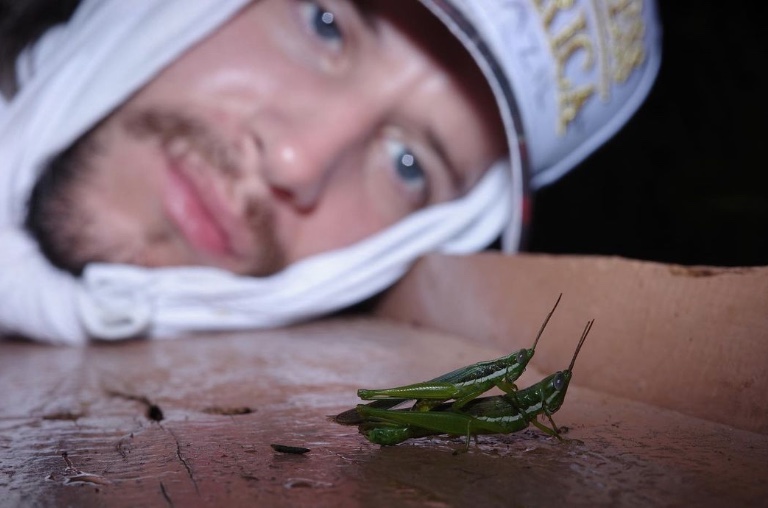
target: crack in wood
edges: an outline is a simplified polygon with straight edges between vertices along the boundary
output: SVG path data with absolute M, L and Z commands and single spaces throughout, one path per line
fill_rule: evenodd
M 144 396 L 136 395 L 115 390 L 105 389 L 105 393 L 110 396 L 127 400 L 136 401 L 146 406 L 146 417 L 153 421 L 160 422 L 165 418 L 160 406 L 150 401 L 148 397 Z
M 173 431 L 169 429 L 167 429 L 174 439 L 176 443 L 176 453 L 177 457 L 187 471 L 188 475 L 194 486 L 195 490 L 198 495 L 200 494 L 198 486 L 191 467 L 187 461 L 182 454 L 180 441 Z
M 174 507 L 174 504 L 167 491 L 162 481 L 160 483 L 160 489 L 163 497 L 166 501 L 168 505 L 172 508 Z

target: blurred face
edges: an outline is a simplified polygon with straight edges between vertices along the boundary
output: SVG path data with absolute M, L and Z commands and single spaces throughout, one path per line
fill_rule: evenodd
M 35 198 L 41 241 L 59 265 L 77 272 L 89 261 L 121 262 L 148 266 L 209 265 L 249 275 L 268 275 L 311 255 L 349 245 L 392 224 L 420 208 L 461 196 L 479 179 L 485 169 L 506 150 L 492 94 L 464 49 L 417 1 L 263 0 L 252 3 L 210 36 L 194 46 L 92 130 L 67 155 L 68 172 Z

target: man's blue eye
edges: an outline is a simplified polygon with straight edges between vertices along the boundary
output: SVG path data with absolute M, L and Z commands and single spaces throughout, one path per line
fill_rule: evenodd
M 309 21 L 313 30 L 322 38 L 332 41 L 340 41 L 344 38 L 341 30 L 336 22 L 334 14 L 316 3 L 313 2 L 308 4 L 308 13 Z
M 406 182 L 410 184 L 421 182 L 425 179 L 425 173 L 415 156 L 406 149 L 403 149 L 400 153 L 396 155 L 396 159 L 395 164 L 398 175 Z
M 417 158 L 407 146 L 400 142 L 395 140 L 389 140 L 386 144 L 388 154 L 391 160 L 392 168 L 395 176 L 408 191 L 424 195 L 427 189 L 427 174 Z

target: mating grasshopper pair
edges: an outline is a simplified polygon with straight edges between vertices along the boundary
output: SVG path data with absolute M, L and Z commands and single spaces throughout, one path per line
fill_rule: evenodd
M 535 351 L 536 344 L 559 302 L 560 297 L 546 318 L 535 339 L 533 346 L 494 360 L 482 362 L 461 368 L 427 382 L 388 389 L 357 391 L 361 398 L 375 401 L 337 415 L 334 419 L 339 424 L 358 425 L 361 433 L 371 442 L 383 445 L 394 445 L 407 439 L 439 434 L 466 435 L 468 448 L 471 436 L 481 434 L 510 433 L 522 430 L 532 424 L 549 434 L 559 438 L 560 433 L 551 416 L 562 404 L 571 378 L 573 365 L 593 322 L 588 322 L 568 368 L 551 375 L 527 388 L 518 391 L 514 383 L 526 368 Z M 503 396 L 477 397 L 495 385 L 504 391 Z M 412 408 L 407 410 L 389 409 L 411 399 L 417 399 Z M 548 427 L 537 420 L 540 414 L 545 415 L 553 426 Z

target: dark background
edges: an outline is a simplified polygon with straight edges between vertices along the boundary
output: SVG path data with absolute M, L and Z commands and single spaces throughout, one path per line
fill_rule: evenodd
M 537 192 L 532 223 L 527 249 L 536 252 L 618 255 L 649 260 L 687 264 L 729 265 L 768 265 L 768 72 L 768 10 L 763 2 L 730 1 L 659 0 L 664 37 L 661 71 L 647 101 L 618 135 L 560 181 Z

